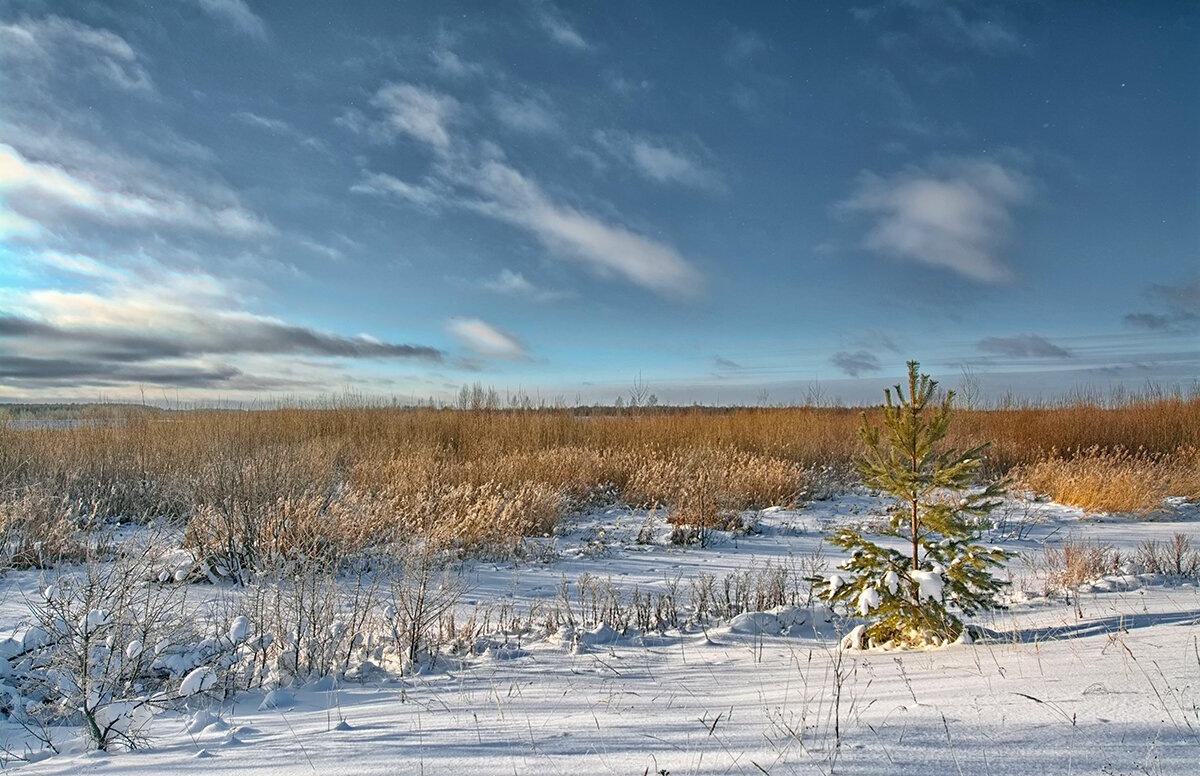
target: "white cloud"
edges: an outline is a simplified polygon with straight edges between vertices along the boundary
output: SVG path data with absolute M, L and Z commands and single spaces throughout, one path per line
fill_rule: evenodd
M 560 130 L 558 120 L 544 102 L 531 98 L 520 98 L 502 94 L 494 94 L 491 101 L 492 108 L 497 118 L 508 128 L 518 132 L 529 134 L 551 134 Z
M 448 323 L 447 328 L 462 344 L 473 352 L 482 357 L 516 361 L 528 361 L 529 356 L 524 346 L 513 335 L 478 318 L 464 317 L 455 317 Z
M 437 153 L 431 171 L 420 184 L 409 183 L 383 173 L 364 171 L 364 178 L 353 187 L 352 191 L 377 196 L 397 197 L 423 208 L 450 206 L 468 209 L 526 230 L 546 246 L 552 256 L 575 261 L 598 275 L 623 279 L 661 295 L 687 299 L 699 293 L 702 283 L 699 273 L 672 247 L 550 198 L 537 182 L 505 163 L 503 151 L 486 140 L 473 145 L 457 137 L 450 128 L 461 107 L 454 98 L 413 84 L 392 83 L 379 90 L 372 102 L 384 113 L 381 122 L 360 114 L 347 113 L 343 122 L 349 129 L 390 139 L 401 133 L 425 142 Z M 662 169 L 671 161 L 651 158 Z
M 520 273 L 514 272 L 508 269 L 503 269 L 497 277 L 482 281 L 481 285 L 484 289 L 497 293 L 540 302 L 551 301 L 564 298 L 566 294 L 543 289 L 533 284 Z
M 607 224 L 595 217 L 549 199 L 537 184 L 502 162 L 493 160 L 485 163 L 479 170 L 473 186 L 488 199 L 472 205 L 475 209 L 527 229 L 552 251 L 577 261 L 600 275 L 615 275 L 660 294 L 678 297 L 690 297 L 699 293 L 702 283 L 699 274 L 680 254 L 671 247 L 618 226 Z
M 444 195 L 432 187 L 408 183 L 385 173 L 365 173 L 363 179 L 351 188 L 351 192 L 375 195 L 386 195 L 395 196 L 422 207 L 432 208 L 444 203 Z
M 451 139 L 448 126 L 460 110 L 460 105 L 454 98 L 423 87 L 408 83 L 391 83 L 379 90 L 372 100 L 373 104 L 384 112 L 383 124 L 378 128 L 386 138 L 390 139 L 399 134 L 403 134 L 427 144 L 443 153 L 450 147 Z
M 767 43 L 763 36 L 756 31 L 739 29 L 733 31 L 725 47 L 724 58 L 728 64 L 735 67 L 739 66 L 768 49 Z
M 106 222 L 127 225 L 148 225 L 163 223 L 204 231 L 240 237 L 260 236 L 274 232 L 270 226 L 235 202 L 201 202 L 179 191 L 164 189 L 145 181 L 88 179 L 83 174 L 51 164 L 31 161 L 10 145 L 0 143 L 0 192 L 7 207 L 16 211 L 17 217 L 49 226 L 61 221 L 65 211 Z
M 684 186 L 709 191 L 721 191 L 725 188 L 721 176 L 702 161 L 700 157 L 710 157 L 711 153 L 697 141 L 693 141 L 694 150 L 685 149 L 682 143 L 615 131 L 598 131 L 595 135 L 596 142 L 612 156 L 629 166 L 642 177 L 660 184 Z
M 301 145 L 320 152 L 327 152 L 328 148 L 324 142 L 301 131 L 292 125 L 285 121 L 260 115 L 249 111 L 241 111 L 233 114 L 234 118 L 248 126 L 256 128 L 278 136 L 289 137 L 297 141 Z
M 154 92 L 153 81 L 132 46 L 117 34 L 53 15 L 38 19 L 24 19 L 12 24 L 0 25 L 0 61 L 4 66 L 6 81 L 20 79 L 27 83 L 41 81 L 54 75 L 73 75 L 91 83 L 99 82 L 123 91 L 149 94 Z
M 16 237 L 36 237 L 40 232 L 40 226 L 34 222 L 5 209 L 0 209 L 0 240 L 6 240 Z
M 464 78 L 484 72 L 483 67 L 477 63 L 465 61 L 452 50 L 448 48 L 435 48 L 430 53 L 430 57 L 436 69 L 441 75 L 453 78 Z
M 864 24 L 876 24 L 882 28 L 881 41 L 889 46 L 901 43 L 920 45 L 924 39 L 939 39 L 960 48 L 977 50 L 986 54 L 1000 54 L 1019 49 L 1023 41 L 1006 23 L 1004 5 L 971 0 L 903 0 L 867 7 L 854 8 L 852 15 Z
M 477 167 L 463 164 L 445 166 L 439 171 L 444 178 L 431 181 L 431 186 L 416 186 L 381 173 L 367 173 L 352 191 L 379 196 L 395 196 L 422 207 L 450 205 L 469 209 L 526 230 L 546 246 L 552 256 L 577 262 L 596 274 L 607 277 L 615 276 L 664 296 L 679 298 L 695 297 L 701 290 L 703 283 L 700 274 L 672 247 L 550 199 L 536 183 L 501 161 L 490 160 Z M 459 191 L 451 191 L 450 184 L 459 186 Z
M 273 133 L 283 135 L 291 135 L 297 132 L 290 124 L 281 120 L 266 117 L 247 111 L 242 111 L 234 114 L 234 118 L 248 125 L 260 128 Z
M 855 193 L 836 207 L 841 212 L 865 214 L 873 221 L 861 245 L 867 249 L 891 257 L 946 269 L 978 282 L 995 284 L 1010 281 L 1012 272 L 999 255 L 1010 236 L 1013 209 L 1029 200 L 1032 187 L 1026 175 L 988 159 L 941 160 L 925 168 L 911 167 L 887 178 L 868 171 L 860 175 Z
M 590 45 L 574 27 L 564 19 L 560 11 L 552 3 L 544 2 L 537 5 L 536 20 L 539 26 L 548 33 L 551 39 L 557 43 L 571 49 L 582 51 L 589 49 Z
M 699 166 L 696 162 L 673 150 L 640 139 L 633 142 L 632 157 L 638 169 L 651 179 L 660 182 L 674 182 L 703 187 L 710 186 L 710 174 Z
M 253 12 L 244 0 L 197 0 L 199 7 L 211 16 L 227 24 L 243 35 L 260 40 L 267 40 L 267 28 L 263 19 Z

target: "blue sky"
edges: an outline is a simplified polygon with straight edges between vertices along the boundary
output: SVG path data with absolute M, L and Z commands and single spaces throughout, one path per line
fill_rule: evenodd
M 610 402 L 639 380 L 668 403 L 875 401 L 912 358 L 952 388 L 971 374 L 988 398 L 1193 384 L 1200 372 L 1200 17 L 1193 3 L 898 2 L 851 4 L 782 3 L 350 2 L 339 4 L 253 0 L 91 3 L 6 2 L 0 17 L 0 399 L 278 400 L 343 394 L 446 399 L 467 382 L 550 400 Z

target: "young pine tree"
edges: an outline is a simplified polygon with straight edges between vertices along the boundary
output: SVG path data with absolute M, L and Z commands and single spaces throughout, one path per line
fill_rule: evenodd
M 937 449 L 951 422 L 953 391 L 937 404 L 934 399 L 937 382 L 918 374 L 918 362 L 908 362 L 909 378 L 907 397 L 901 386 L 885 391 L 886 401 L 882 408 L 883 429 L 869 423 L 864 412 L 860 433 L 867 450 L 855 463 L 866 486 L 891 494 L 898 504 L 883 535 L 897 538 L 907 552 L 878 544 L 850 529 L 838 529 L 831 543 L 850 551 L 850 557 L 838 568 L 851 574 L 835 574 L 818 582 L 814 591 L 832 602 L 841 602 L 867 620 L 865 628 L 859 628 L 852 641 L 913 646 L 945 643 L 959 638 L 964 627 L 955 612 L 970 615 L 980 609 L 998 605 L 995 596 L 1004 583 L 992 577 L 991 569 L 1008 559 L 1010 553 L 973 544 L 979 533 L 975 520 L 996 508 L 1005 483 L 997 482 L 981 490 L 971 491 L 985 445 L 962 452 Z

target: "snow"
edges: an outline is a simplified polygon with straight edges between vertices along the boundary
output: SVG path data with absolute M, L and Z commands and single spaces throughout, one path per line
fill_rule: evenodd
M 871 610 L 879 606 L 880 600 L 879 591 L 873 588 L 864 588 L 860 594 L 857 601 L 857 610 L 860 616 L 866 617 L 870 614 Z
M 918 599 L 933 599 L 938 600 L 942 598 L 944 583 L 939 571 L 912 570 L 908 574 L 918 586 Z
M 239 645 L 246 641 L 251 630 L 251 623 L 249 619 L 243 615 L 239 615 L 231 622 L 228 635 L 231 642 L 235 645 Z
M 216 683 L 218 678 L 216 673 L 211 667 L 199 667 L 188 673 L 180 684 L 179 693 L 180 697 L 188 697 L 212 688 Z
M 1200 548 L 1200 515 L 1194 504 L 1179 503 L 1173 520 L 1148 522 L 1117 514 L 1093 519 L 1062 505 L 1014 500 L 1004 504 L 1006 524 L 982 541 L 1023 555 L 1007 565 L 1009 607 L 971 619 L 972 632 L 952 646 L 910 651 L 864 650 L 865 626 L 855 615 L 878 605 L 879 592 L 901 582 L 888 574 L 859 596 L 848 616 L 832 615 L 825 600 L 693 622 L 664 632 L 622 632 L 606 624 L 576 622 L 549 633 L 492 632 L 483 638 L 475 655 L 444 659 L 412 676 L 362 670 L 363 682 L 334 675 L 303 686 L 249 691 L 219 703 L 212 668 L 190 666 L 179 687 L 188 709 L 159 713 L 147 729 L 148 748 L 91 756 L 64 731 L 60 754 L 46 755 L 11 719 L 0 719 L 0 742 L 16 752 L 31 747 L 22 774 L 244 774 L 255 776 L 418 773 L 769 774 L 986 773 L 1002 776 L 1033 773 L 1192 773 L 1200 747 L 1200 590 L 1195 579 L 1168 578 L 1129 570 L 1099 578 L 1063 597 L 1047 597 L 1044 546 L 1080 539 L 1114 547 L 1130 558 L 1141 542 L 1185 534 Z M 865 526 L 885 515 L 886 502 L 858 493 L 795 510 L 764 510 L 752 535 L 718 534 L 708 549 L 669 545 L 669 525 L 654 523 L 650 544 L 637 542 L 647 513 L 616 507 L 573 517 L 553 537 L 530 541 L 528 559 L 517 563 L 476 560 L 455 567 L 466 588 L 463 615 L 498 602 L 517 608 L 554 601 L 585 572 L 622 591 L 662 592 L 708 575 L 718 580 L 769 564 L 794 570 L 792 579 L 814 574 L 849 581 L 831 570 L 842 559 L 826 545 L 824 570 L 805 567 L 834 526 Z M 0 579 L 0 655 L 14 656 L 46 636 L 29 621 L 27 605 L 53 578 L 38 572 L 11 572 Z M 270 634 L 253 635 L 250 620 L 236 617 L 214 640 L 251 646 Z M 236 605 L 237 587 L 195 584 L 196 596 Z M 910 572 L 925 597 L 942 596 L 942 576 L 933 571 Z M 163 642 L 152 650 L 163 655 L 177 648 Z M 116 704 L 108 714 L 133 713 Z

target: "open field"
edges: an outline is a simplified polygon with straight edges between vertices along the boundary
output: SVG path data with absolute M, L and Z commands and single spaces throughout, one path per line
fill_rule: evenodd
M 498 773 L 994 773 L 1187 773 L 1200 749 L 1200 510 L 1200 402 L 1169 401 L 1119 407 L 957 412 L 950 442 L 958 448 L 995 438 L 986 478 L 1012 477 L 1013 491 L 980 529 L 980 541 L 1017 554 L 1001 568 L 1008 607 L 967 619 L 973 641 L 924 650 L 844 649 L 855 614 L 813 597 L 813 584 L 845 559 L 825 541 L 840 526 L 875 534 L 887 521 L 892 504 L 855 483 L 858 412 L 844 409 L 678 410 L 583 416 L 568 411 L 302 410 L 158 413 L 105 425 L 0 431 L 6 575 L 0 580 L 0 697 L 19 711 L 0 722 L 4 762 L 32 773 Z M 91 720 L 111 734 L 106 754 L 80 734 Z
M 850 461 L 861 450 L 856 409 L 681 410 L 586 415 L 568 410 L 463 411 L 378 409 L 282 410 L 251 412 L 134 413 L 119 423 L 28 430 L 0 429 L 0 497 L 23 505 L 4 507 L 8 525 L 30 510 L 68 513 L 76 521 L 87 517 L 141 519 L 158 515 L 196 521 L 196 542 L 227 542 L 231 531 L 248 542 L 255 525 L 286 518 L 303 534 L 304 524 L 341 505 L 342 541 L 353 544 L 424 536 L 465 547 L 512 544 L 522 536 L 546 533 L 563 510 L 597 498 L 666 510 L 677 523 L 714 526 L 739 510 L 781 505 L 842 487 L 852 479 Z M 1092 406 L 957 412 L 948 443 L 961 449 L 992 440 L 986 464 L 991 477 L 1009 475 L 1031 490 L 1089 510 L 1154 511 L 1166 496 L 1200 496 L 1200 400 L 1170 399 L 1111 408 Z M 281 542 L 302 541 L 300 536 L 275 536 Z

